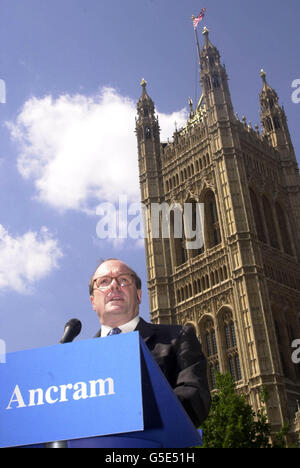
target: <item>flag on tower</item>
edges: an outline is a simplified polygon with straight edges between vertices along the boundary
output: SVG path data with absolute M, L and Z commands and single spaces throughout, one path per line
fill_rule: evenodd
M 196 17 L 191 18 L 193 19 L 193 21 L 194 29 L 196 30 L 199 23 L 200 22 L 201 22 L 204 17 L 206 9 L 207 8 L 202 8 L 200 14 Z

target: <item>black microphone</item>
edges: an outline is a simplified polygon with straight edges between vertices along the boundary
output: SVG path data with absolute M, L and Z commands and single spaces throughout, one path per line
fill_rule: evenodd
M 64 333 L 60 341 L 58 342 L 61 344 L 72 342 L 77 335 L 81 332 L 82 325 L 79 319 L 70 319 L 66 324 L 64 329 Z
M 82 325 L 80 320 L 76 319 L 70 319 L 66 324 L 64 329 L 64 333 L 59 343 L 60 344 L 68 343 L 73 341 L 76 336 L 81 332 Z M 46 448 L 68 448 L 68 444 L 67 441 L 52 441 L 54 442 L 49 442 L 44 444 L 45 449 Z

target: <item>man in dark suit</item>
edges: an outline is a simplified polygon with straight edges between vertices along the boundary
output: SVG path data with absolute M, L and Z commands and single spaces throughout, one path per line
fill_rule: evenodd
M 100 263 L 89 283 L 90 299 L 94 309 L 98 315 L 102 326 L 96 337 L 138 330 L 186 411 L 195 425 L 199 426 L 208 415 L 210 404 L 210 395 L 208 387 L 206 372 L 206 361 L 193 327 L 174 325 L 158 325 L 145 322 L 139 315 L 139 306 L 141 302 L 141 281 L 137 274 L 123 262 L 117 259 L 110 259 Z

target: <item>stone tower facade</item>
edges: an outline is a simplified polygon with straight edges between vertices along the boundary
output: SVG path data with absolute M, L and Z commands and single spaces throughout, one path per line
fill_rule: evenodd
M 285 111 L 279 104 L 277 95 L 267 82 L 265 72 L 260 72 L 263 82 L 260 97 L 262 132 L 248 125 L 244 117 L 241 122 L 234 113 L 225 66 L 221 64 L 219 50 L 210 42 L 208 30 L 204 28 L 204 45 L 200 52 L 200 77 L 203 94 L 195 110 L 190 100 L 190 114 L 185 126 L 174 133 L 172 142 L 164 143 L 160 142 L 160 129 L 153 102 L 146 91 L 146 81 L 142 81 L 142 95 L 137 104 L 136 130 L 138 145 L 140 182 L 142 201 L 147 208 L 147 237 L 145 241 L 151 320 L 157 323 L 189 324 L 194 326 L 208 360 L 208 376 L 211 388 L 215 388 L 215 370 L 232 373 L 240 392 L 246 393 L 255 411 L 260 408 L 260 393 L 264 385 L 270 396 L 267 406 L 268 417 L 275 431 L 285 422 L 294 420 L 300 397 L 300 365 L 292 362 L 292 341 L 300 337 L 300 178 L 295 154 L 288 129 Z M 193 227 L 198 227 L 196 213 L 200 203 L 204 208 L 203 245 L 187 249 L 185 230 L 180 238 L 174 235 L 174 211 L 170 212 L 170 236 L 160 235 L 154 238 L 151 229 L 151 210 L 154 204 L 165 204 L 170 206 L 192 205 Z

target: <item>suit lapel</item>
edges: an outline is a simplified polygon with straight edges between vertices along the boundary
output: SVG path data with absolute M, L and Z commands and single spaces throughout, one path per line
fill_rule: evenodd
M 139 332 L 141 336 L 145 342 L 146 343 L 149 341 L 154 334 L 154 328 L 152 324 L 148 323 L 141 318 L 140 318 L 139 322 L 135 330 L 139 331 Z

